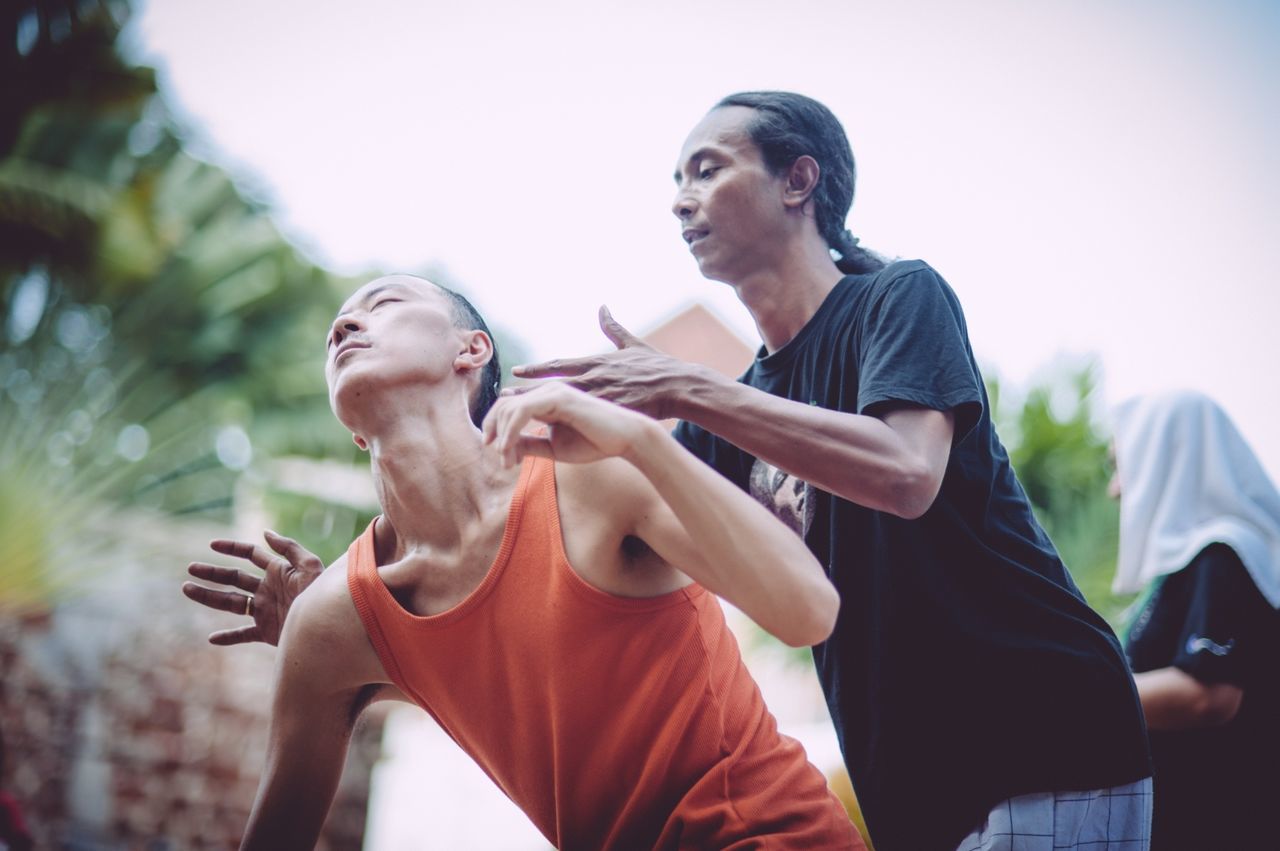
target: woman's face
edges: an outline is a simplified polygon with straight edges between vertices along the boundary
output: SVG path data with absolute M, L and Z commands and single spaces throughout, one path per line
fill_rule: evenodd
M 746 107 L 733 106 L 714 109 L 691 131 L 681 151 L 675 172 L 677 191 L 672 210 L 680 222 L 681 234 L 705 277 L 736 284 L 753 271 L 766 267 L 778 250 L 785 232 L 785 176 L 774 177 L 768 170 L 758 147 L 751 139 L 747 129 L 756 111 Z

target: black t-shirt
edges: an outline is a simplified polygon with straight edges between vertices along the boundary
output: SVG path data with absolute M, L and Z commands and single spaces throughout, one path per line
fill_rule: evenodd
M 1238 714 L 1225 725 L 1195 730 L 1150 732 L 1155 788 L 1152 849 L 1273 849 L 1280 845 L 1273 814 L 1280 799 L 1280 614 L 1259 592 L 1234 550 L 1224 544 L 1209 545 L 1184 569 L 1163 579 L 1138 614 L 1127 637 L 1126 648 L 1135 673 L 1173 666 L 1206 683 L 1227 683 L 1241 687 L 1244 696 Z
M 761 353 L 741 381 L 777 396 L 838 411 L 876 415 L 902 403 L 955 412 L 955 439 L 939 496 L 922 518 L 908 520 L 866 508 L 810 487 L 691 423 L 680 423 L 675 433 L 683 444 L 800 530 L 841 594 L 842 604 L 834 634 L 813 652 L 831 714 L 871 835 L 879 851 L 950 851 L 1001 799 L 1032 792 L 1102 788 L 1148 777 L 1149 763 L 1140 707 L 1119 644 L 1104 620 L 1088 607 L 1038 523 L 991 424 L 985 390 L 971 350 L 961 309 L 952 290 L 926 263 L 897 262 L 872 275 L 844 277 L 797 336 L 773 354 Z

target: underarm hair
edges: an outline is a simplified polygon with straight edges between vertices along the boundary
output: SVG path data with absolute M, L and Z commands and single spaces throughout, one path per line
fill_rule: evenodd
M 634 561 L 650 556 L 653 552 L 647 543 L 638 537 L 631 535 L 626 535 L 623 540 L 621 546 L 624 557 L 629 560 Z
M 348 716 L 348 725 L 353 728 L 362 712 L 376 700 L 383 688 L 383 684 L 369 684 L 364 686 L 357 692 L 350 705 Z

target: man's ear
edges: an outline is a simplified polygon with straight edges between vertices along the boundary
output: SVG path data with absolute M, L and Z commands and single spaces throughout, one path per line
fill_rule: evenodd
M 784 204 L 789 207 L 796 208 L 802 208 L 811 198 L 813 193 L 816 189 L 820 174 L 820 167 L 814 158 L 808 155 L 802 155 L 795 160 L 788 170 L 786 187 L 784 193 Z
M 363 451 L 368 451 L 368 444 L 361 436 L 352 433 L 353 441 L 357 447 Z
M 487 363 L 492 359 L 495 351 L 494 344 L 487 334 L 479 330 L 473 330 L 465 333 L 462 342 L 465 347 L 458 353 L 453 364 L 455 370 L 459 372 L 482 370 Z

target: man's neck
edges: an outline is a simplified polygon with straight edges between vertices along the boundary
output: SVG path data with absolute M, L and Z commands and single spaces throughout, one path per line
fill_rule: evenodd
M 776 263 L 756 271 L 732 284 L 739 298 L 751 313 L 767 351 L 775 352 L 795 337 L 816 313 L 843 275 L 836 266 L 824 244 L 820 249 L 810 241 L 806 241 Z
M 374 435 L 367 438 L 378 499 L 395 542 L 390 551 L 396 560 L 418 550 L 456 550 L 464 547 L 493 511 L 505 509 L 518 469 L 504 470 L 496 453 L 484 450 L 481 435 L 464 413 L 427 410 L 381 421 Z

